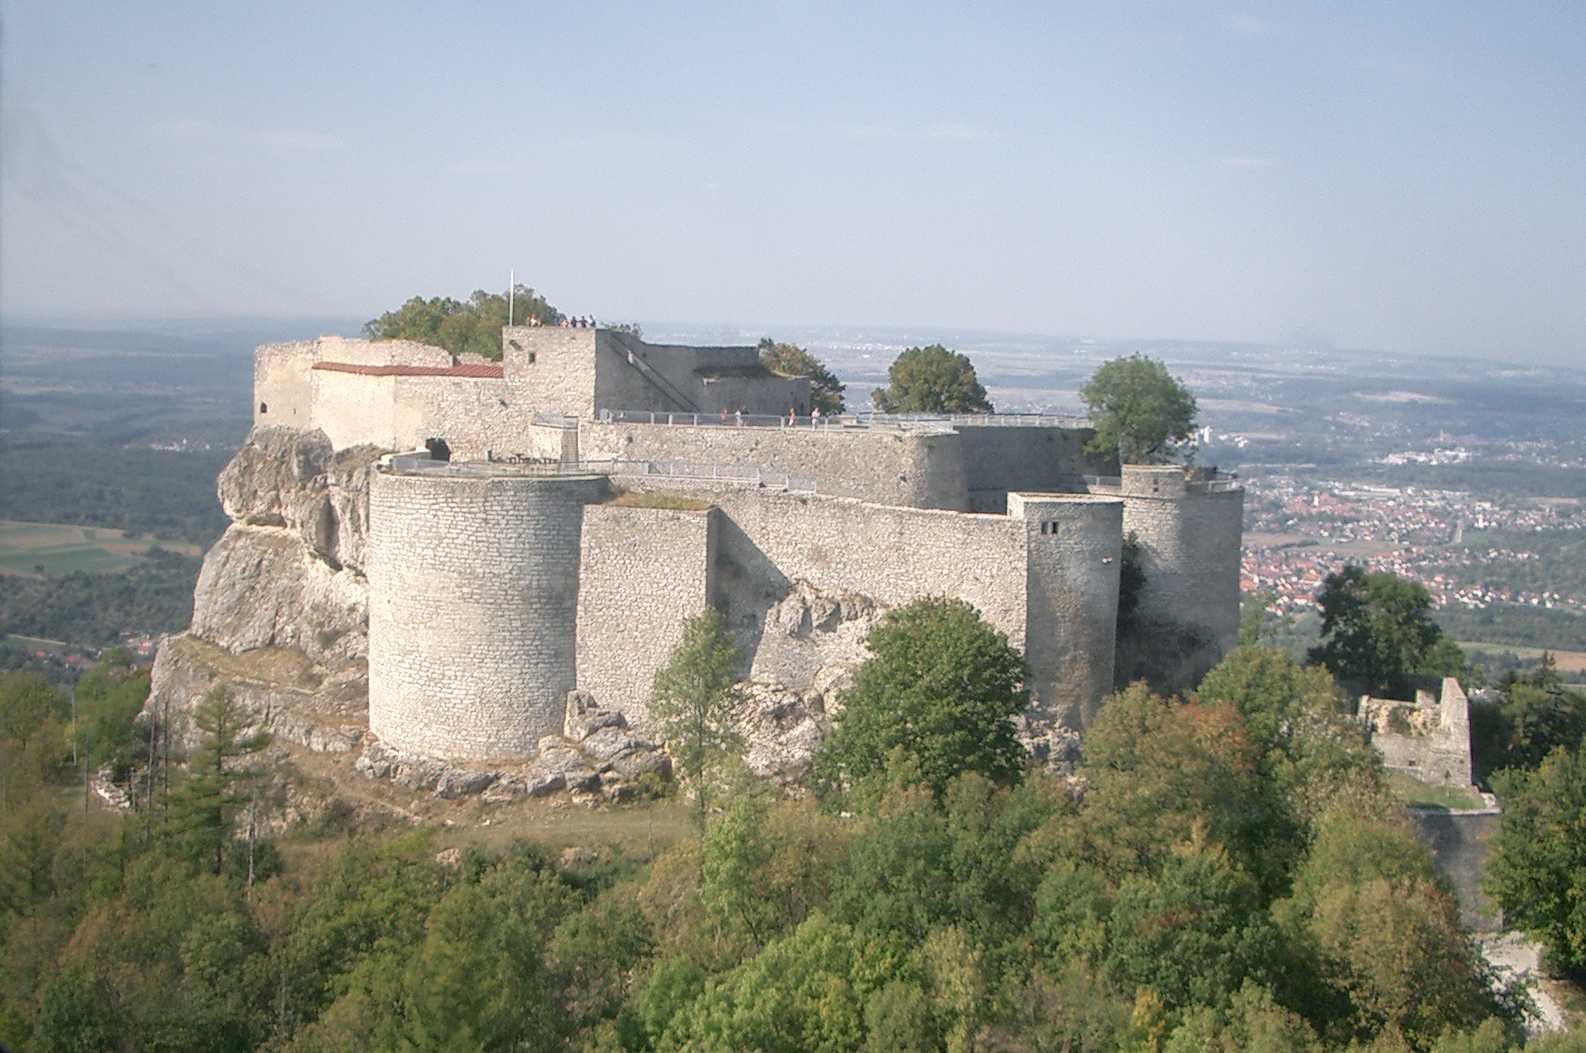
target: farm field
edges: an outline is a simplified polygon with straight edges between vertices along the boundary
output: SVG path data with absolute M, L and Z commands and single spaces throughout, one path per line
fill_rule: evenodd
M 1515 646 L 1505 644 L 1470 641 L 1459 641 L 1460 645 L 1468 651 L 1497 653 L 1510 652 L 1523 659 L 1538 659 L 1546 652 L 1552 655 L 1561 674 L 1586 674 L 1586 651 L 1532 648 Z
M 75 572 L 110 573 L 122 571 L 134 565 L 154 546 L 193 557 L 201 554 L 199 547 L 185 542 L 146 537 L 128 538 L 122 530 L 67 524 L 36 523 L 0 520 L 0 575 L 38 576 L 38 567 L 50 576 Z

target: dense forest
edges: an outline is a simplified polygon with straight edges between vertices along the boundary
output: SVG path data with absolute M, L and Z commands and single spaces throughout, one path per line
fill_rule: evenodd
M 0 520 L 88 525 L 119 529 L 135 536 L 153 536 L 207 547 L 217 539 L 228 523 L 216 495 L 216 478 L 231 456 L 232 449 L 178 450 L 89 446 L 57 443 L 24 445 L 0 444 Z
M 271 840 L 249 819 L 261 801 L 261 747 L 223 691 L 210 695 L 193 716 L 201 744 L 188 768 L 162 767 L 167 732 L 132 720 L 148 681 L 114 660 L 79 684 L 77 723 L 45 685 L 15 674 L 0 682 L 5 784 L 0 803 L 0 954 L 0 1041 L 28 1050 L 570 1050 L 1395 1051 L 1499 1053 L 1521 1046 L 1525 998 L 1487 966 L 1327 672 L 1255 645 L 1233 652 L 1188 699 L 1163 698 L 1138 685 L 1110 697 L 1087 734 L 1078 781 L 1027 769 L 940 768 L 944 755 L 895 747 L 880 769 L 817 798 L 785 801 L 731 765 L 699 832 L 647 853 L 585 852 L 560 859 L 530 841 L 444 852 L 440 831 L 347 826 L 337 811 Z M 1530 789 L 1586 784 L 1586 747 L 1552 750 L 1536 775 L 1512 767 L 1511 810 L 1542 823 L 1557 802 Z M 1499 733 L 1529 725 L 1528 751 L 1580 732 L 1578 705 L 1539 686 Z M 154 757 L 154 772 L 125 814 L 85 805 L 81 773 L 102 763 L 134 772 Z M 1538 885 L 1570 884 L 1518 850 L 1505 857 L 1511 895 L 1548 914 Z M 1586 1050 L 1586 1031 L 1530 1040 L 1529 1051 Z
M 154 547 L 139 563 L 120 573 L 76 572 L 39 578 L 6 576 L 0 596 L 0 635 L 12 633 L 96 647 L 114 644 L 125 630 L 155 635 L 183 630 L 191 623 L 194 587 L 202 560 Z

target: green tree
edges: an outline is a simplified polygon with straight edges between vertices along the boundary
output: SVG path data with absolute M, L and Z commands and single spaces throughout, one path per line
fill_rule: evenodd
M 1569 750 L 1556 748 L 1534 772 L 1511 768 L 1494 776 L 1494 787 L 1504 807 L 1485 878 L 1487 889 L 1503 910 L 1506 923 L 1541 939 L 1558 965 L 1578 975 L 1586 975 L 1586 741 Z
M 1496 728 L 1486 736 L 1490 741 L 1483 742 L 1484 752 L 1495 751 L 1497 756 L 1481 757 L 1483 768 L 1492 770 L 1508 767 L 1536 768 L 1555 747 L 1574 748 L 1586 735 L 1586 697 L 1564 689 L 1557 677 L 1545 668 L 1531 676 L 1512 676 L 1505 681 L 1501 703 L 1497 707 Z
M 1141 464 L 1169 460 L 1183 452 L 1194 431 L 1198 409 L 1194 395 L 1158 360 L 1138 353 L 1104 363 L 1079 393 L 1088 406 L 1095 435 L 1086 446 L 1089 451 L 1106 456 L 1117 455 L 1124 464 Z
M 974 366 L 966 355 L 950 351 L 939 343 L 923 347 L 911 347 L 900 354 L 889 367 L 889 385 L 872 392 L 872 399 L 877 409 L 886 413 L 990 413 L 994 410 L 976 376 Z
M 365 323 L 364 334 L 373 339 L 404 339 L 441 347 L 457 355 L 471 352 L 492 360 L 501 358 L 501 328 L 508 324 L 509 300 L 504 294 L 476 290 L 465 302 L 448 297 L 412 297 L 400 307 Z M 512 324 L 527 324 L 532 317 L 549 326 L 559 323 L 564 316 L 531 287 L 518 283 L 514 288 L 511 306 Z
M 727 631 L 722 613 L 712 608 L 685 620 L 682 636 L 666 664 L 654 676 L 650 711 L 660 724 L 662 735 L 695 794 L 697 826 L 703 829 L 707 812 L 708 783 L 724 761 L 738 749 L 740 741 L 731 718 L 738 698 L 734 685 L 742 656 Z
M 808 377 L 811 381 L 811 399 L 813 404 L 824 416 L 845 413 L 844 386 L 820 360 L 806 350 L 794 344 L 773 341 L 768 337 L 760 339 L 758 350 L 762 364 L 774 373 L 790 377 Z
M 0 742 L 13 742 L 19 751 L 25 751 L 31 738 L 50 717 L 59 715 L 61 704 L 60 696 L 42 674 L 34 672 L 14 672 L 0 675 Z
M 1321 818 L 1308 856 L 1295 873 L 1291 897 L 1275 905 L 1273 914 L 1293 946 L 1309 956 L 1332 1000 L 1317 991 L 1305 1014 L 1314 1021 L 1330 1022 L 1365 1040 L 1387 1032 L 1402 1035 L 1420 1049 L 1450 1028 L 1470 1028 L 1507 1010 L 1502 994 L 1494 994 L 1489 971 L 1475 943 L 1460 924 L 1454 898 L 1435 873 L 1429 851 L 1401 816 L 1361 817 L 1350 802 L 1341 802 Z
M 930 596 L 889 612 L 865 640 L 870 653 L 843 697 L 843 714 L 817 754 L 816 768 L 831 787 L 847 785 L 883 771 L 893 750 L 900 750 L 917 764 L 922 780 L 939 796 L 954 776 L 971 770 L 1002 784 L 1018 780 L 1028 755 L 1015 737 L 1014 718 L 1027 709 L 1026 664 L 1002 632 L 987 624 L 973 606 L 961 600 Z
M 267 747 L 271 736 L 265 731 L 248 731 L 248 713 L 223 685 L 212 689 L 193 711 L 193 725 L 202 736 L 202 744 L 194 755 L 186 781 L 171 795 L 171 821 L 192 861 L 210 867 L 212 874 L 221 874 L 237 816 L 250 797 L 248 783 L 253 773 L 239 762 Z
M 1431 617 L 1431 596 L 1423 586 L 1385 571 L 1369 572 L 1357 565 L 1348 565 L 1341 571 L 1329 574 L 1317 598 L 1322 612 L 1322 643 L 1308 653 L 1309 661 L 1325 665 L 1341 683 L 1355 690 L 1388 697 L 1405 697 L 1411 677 L 1417 675 L 1458 676 L 1463 670 L 1448 668 L 1455 658 L 1448 651 L 1441 631 Z

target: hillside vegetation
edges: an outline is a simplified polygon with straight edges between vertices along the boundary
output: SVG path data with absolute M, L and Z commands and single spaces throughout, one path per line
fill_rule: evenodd
M 965 770 L 933 786 L 904 747 L 884 767 L 814 800 L 780 800 L 743 774 L 729 775 L 701 833 L 652 851 L 581 851 L 558 858 L 531 842 L 486 842 L 452 854 L 434 830 L 350 829 L 336 809 L 278 839 L 248 817 L 271 814 L 267 774 L 245 759 L 254 747 L 214 697 L 201 710 L 199 764 L 160 778 L 130 815 L 85 810 L 69 747 L 135 770 L 147 742 L 165 742 L 132 723 L 125 697 L 147 689 L 129 671 L 107 668 L 78 701 L 98 722 L 92 739 L 69 731 L 66 707 L 35 682 L 6 681 L 0 699 L 7 790 L 0 825 L 7 867 L 0 882 L 0 1041 L 25 1049 L 320 1050 L 469 1049 L 494 1050 L 1356 1050 L 1497 1053 L 1521 1045 L 1521 1000 L 1493 978 L 1399 807 L 1328 674 L 1257 646 L 1232 653 L 1186 702 L 1133 687 L 1110 698 L 1086 736 L 1081 785 L 1041 773 Z M 1579 1050 L 1579 1035 L 1531 1041 L 1531 1050 Z

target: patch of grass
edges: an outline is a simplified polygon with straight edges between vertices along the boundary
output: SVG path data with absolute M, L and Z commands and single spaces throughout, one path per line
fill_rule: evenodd
M 605 503 L 619 507 L 645 508 L 678 511 L 703 511 L 713 506 L 713 501 L 680 494 L 665 492 L 650 492 L 622 491 Z
M 1401 772 L 1390 772 L 1388 778 L 1390 790 L 1407 806 L 1451 810 L 1471 810 L 1485 808 L 1485 803 L 1479 795 L 1472 791 L 1457 787 L 1430 785 Z

